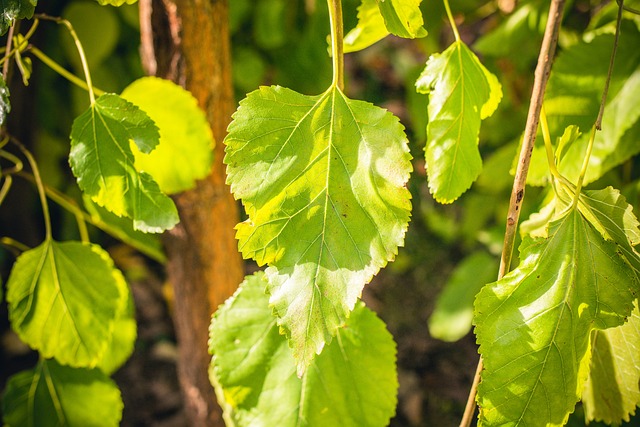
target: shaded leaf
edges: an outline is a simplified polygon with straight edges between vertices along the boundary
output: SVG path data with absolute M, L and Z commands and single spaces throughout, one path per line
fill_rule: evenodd
M 211 377 L 228 426 L 277 426 L 281 427 L 326 426 L 361 427 L 386 426 L 395 410 L 397 387 L 395 360 L 395 343 L 381 320 L 362 303 L 358 303 L 346 325 L 338 331 L 335 338 L 319 356 L 314 359 L 301 379 L 296 376 L 296 364 L 288 347 L 286 338 L 279 334 L 275 319 L 272 315 L 264 289 L 267 283 L 262 272 L 246 278 L 238 291 L 215 313 L 210 330 L 210 351 L 213 355 Z
M 126 286 L 120 272 L 114 268 L 113 263 L 108 254 L 98 246 L 73 242 L 58 243 L 47 239 L 42 245 L 21 254 L 13 266 L 7 285 L 7 300 L 9 304 L 9 317 L 13 328 L 22 340 L 38 351 L 46 358 L 55 358 L 61 363 L 78 367 L 93 367 L 102 359 L 112 338 L 115 321 L 125 308 L 126 292 L 121 286 Z
M 630 415 L 634 415 L 637 407 L 640 403 L 640 314 L 636 300 L 636 305 L 627 323 L 619 327 L 595 332 L 593 340 L 593 352 L 589 378 L 585 386 L 582 398 L 585 409 L 587 420 L 603 421 L 610 425 L 618 425 L 623 421 L 630 421 Z
M 478 148 L 478 138 L 481 120 L 493 114 L 502 97 L 502 90 L 497 78 L 486 69 L 471 50 L 463 43 L 459 41 L 454 43 L 441 54 L 431 55 L 425 69 L 416 83 L 417 92 L 429 94 L 427 141 L 425 156 L 430 189 L 436 200 L 442 203 L 451 203 L 468 189 L 482 171 L 482 162 Z
M 0 7 L 2 8 L 0 12 L 0 35 L 4 35 L 12 24 L 15 19 L 30 19 L 33 15 L 38 0 L 0 0 Z
M 452 342 L 457 341 L 469 333 L 472 327 L 473 311 L 473 303 L 476 295 L 484 285 L 494 280 L 498 271 L 498 263 L 496 259 L 485 252 L 476 252 L 469 256 L 459 263 L 442 291 L 438 296 L 435 305 L 434 310 L 429 319 L 429 332 L 432 337 L 445 341 Z
M 358 9 L 358 22 L 356 27 L 348 32 L 344 38 L 344 52 L 347 53 L 361 50 L 374 44 L 390 34 L 385 25 L 384 19 L 378 6 L 378 0 L 363 0 Z
M 480 425 L 503 425 L 508 424 L 560 426 L 564 424 L 580 397 L 588 374 L 591 351 L 590 336 L 593 330 L 620 326 L 631 313 L 634 296 L 632 292 L 638 289 L 638 281 L 634 272 L 619 255 L 615 244 L 604 240 L 598 231 L 576 210 L 571 209 L 562 218 L 550 224 L 548 239 L 524 238 L 520 250 L 520 265 L 501 280 L 483 288 L 476 300 L 475 313 L 476 334 L 485 367 L 479 389 Z
M 118 426 L 122 415 L 123 405 L 120 392 L 114 382 L 98 369 L 73 368 L 61 365 L 53 360 L 41 360 L 35 369 L 18 373 L 9 379 L 2 401 L 3 420 L 6 426 L 35 427 L 83 426 Z
M 94 104 L 74 121 L 71 133 L 71 149 L 69 160 L 80 187 L 93 201 L 119 216 L 126 216 L 132 219 L 135 229 L 147 232 L 159 232 L 173 227 L 178 221 L 177 210 L 172 200 L 160 191 L 157 183 L 147 174 L 143 172 L 139 173 L 134 167 L 134 157 L 130 147 L 131 140 L 142 153 L 150 153 L 158 143 L 158 131 L 153 121 L 142 111 L 132 104 L 113 94 L 105 94 L 98 98 Z
M 205 178 L 210 173 L 213 157 L 213 135 L 204 113 L 198 106 L 196 99 L 187 91 L 170 81 L 154 77 L 145 77 L 132 82 L 122 93 L 122 97 L 144 110 L 159 127 L 160 141 L 156 148 L 149 154 L 134 150 L 136 169 L 150 174 L 164 193 L 172 194 L 194 188 L 197 180 Z
M 384 19 L 384 23 L 389 32 L 395 35 L 406 38 L 417 38 L 426 36 L 427 32 L 423 27 L 424 21 L 419 7 L 422 0 L 377 0 L 381 15 Z
M 407 141 L 398 119 L 386 111 L 364 102 L 350 100 L 335 86 L 320 96 L 305 96 L 281 87 L 263 87 L 241 102 L 226 139 L 228 181 L 236 198 L 241 198 L 249 218 L 237 226 L 239 248 L 245 258 L 254 258 L 260 265 L 268 263 L 270 302 L 291 343 L 300 373 L 345 322 L 364 286 L 381 267 L 394 258 L 398 246 L 402 245 L 410 214 L 410 193 L 405 187 L 411 167 Z

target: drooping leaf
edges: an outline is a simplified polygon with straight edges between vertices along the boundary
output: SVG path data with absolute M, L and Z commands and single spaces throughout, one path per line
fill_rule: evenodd
M 114 382 L 98 369 L 73 368 L 59 364 L 54 360 L 41 360 L 35 369 L 18 373 L 9 379 L 2 401 L 3 420 L 6 426 L 35 427 L 83 426 L 118 426 L 122 415 L 123 405 L 120 392 Z
M 406 38 L 418 38 L 426 36 L 427 32 L 423 27 L 424 21 L 419 7 L 422 0 L 377 0 L 381 15 L 384 19 L 384 23 L 389 32 L 395 35 Z
M 112 338 L 115 321 L 124 310 L 126 298 L 122 285 L 126 286 L 120 272 L 114 268 L 112 261 L 106 252 L 96 245 L 83 244 L 79 242 L 57 242 L 48 240 L 39 246 L 23 253 L 17 260 L 13 267 L 7 283 L 7 299 L 9 306 L 9 317 L 13 328 L 22 340 L 39 351 L 44 358 L 54 358 L 64 364 L 79 367 L 92 367 L 101 361 Z
M 459 263 L 442 291 L 437 298 L 434 310 L 429 319 L 429 331 L 432 337 L 445 341 L 454 342 L 465 336 L 472 329 L 473 303 L 476 295 L 484 285 L 494 280 L 498 271 L 498 264 L 495 258 L 484 252 L 476 252 Z
M 97 0 L 100 5 L 104 5 L 119 6 L 126 4 L 130 5 L 134 4 L 138 1 L 136 0 Z
M 148 155 L 134 149 L 136 169 L 149 173 L 158 184 L 164 193 L 173 194 L 193 188 L 197 180 L 205 178 L 210 173 L 213 156 L 213 135 L 204 113 L 198 106 L 196 99 L 187 91 L 170 81 L 154 77 L 144 77 L 133 82 L 122 93 L 122 97 L 144 110 L 159 127 L 160 141 L 157 147 Z
M 605 31 L 588 34 L 584 41 L 574 45 L 560 53 L 554 64 L 545 96 L 545 107 L 552 136 L 558 136 L 570 125 L 578 126 L 583 135 L 564 150 L 562 158 L 558 165 L 560 172 L 574 183 L 580 173 L 589 137 L 589 132 L 597 116 L 603 90 L 607 76 L 609 60 L 614 41 L 614 35 Z M 636 24 L 624 20 L 616 60 L 611 79 L 611 84 L 602 124 L 602 132 L 597 132 L 584 183 L 592 182 L 640 151 L 636 136 L 640 130 L 640 100 L 634 95 L 640 88 L 640 50 L 636 49 L 640 41 L 640 31 Z M 527 180 L 530 185 L 545 185 L 549 175 L 544 146 L 541 141 L 535 147 Z
M 596 331 L 593 340 L 593 352 L 589 378 L 585 386 L 582 398 L 585 409 L 587 420 L 603 421 L 610 425 L 618 425 L 623 421 L 630 421 L 630 415 L 635 415 L 636 407 L 640 405 L 640 314 L 636 300 L 636 305 L 628 321 L 622 326 L 602 331 Z
M 395 410 L 397 387 L 395 360 L 395 343 L 381 320 L 362 303 L 358 303 L 346 325 L 338 331 L 335 338 L 319 356 L 314 359 L 302 378 L 297 377 L 295 363 L 285 337 L 280 335 L 264 291 L 267 282 L 262 272 L 247 278 L 233 297 L 218 310 L 213 319 L 210 330 L 210 351 L 213 355 L 211 377 L 219 400 L 225 412 L 225 421 L 229 427 L 270 426 L 286 427 L 321 426 L 368 427 L 387 425 Z
M 320 96 L 305 96 L 281 87 L 263 87 L 241 102 L 226 139 L 228 181 L 236 198 L 241 198 L 249 218 L 237 226 L 239 248 L 245 258 L 254 258 L 260 265 L 268 263 L 270 302 L 289 339 L 301 374 L 314 357 L 345 322 L 366 283 L 396 254 L 398 245 L 402 245 L 410 214 L 410 193 L 405 187 L 411 167 L 407 141 L 398 119 L 386 111 L 364 102 L 350 100 L 335 86 Z
M 390 34 L 385 25 L 384 19 L 380 11 L 377 0 L 363 0 L 358 9 L 358 21 L 357 26 L 346 34 L 343 41 L 345 53 L 353 52 L 361 50 L 374 44 Z
M 149 174 L 137 171 L 134 166 L 134 156 L 129 144 L 133 141 L 141 152 L 150 153 L 158 143 L 158 131 L 153 121 L 142 111 L 132 104 L 114 94 L 105 94 L 98 98 L 94 104 L 74 121 L 71 133 L 71 149 L 69 160 L 80 187 L 93 201 L 119 216 L 126 216 L 132 219 L 135 229 L 147 232 L 159 232 L 173 227 L 178 221 L 177 210 L 172 200 L 160 191 L 158 185 Z
M 30 19 L 33 15 L 38 0 L 0 0 L 0 7 L 2 8 L 0 12 L 0 36 L 6 33 L 15 19 Z
M 592 331 L 620 326 L 630 314 L 633 306 L 633 291 L 638 290 L 638 280 L 634 272 L 618 254 L 615 243 L 604 240 L 598 231 L 575 209 L 571 209 L 564 216 L 550 224 L 548 239 L 524 238 L 520 250 L 521 265 L 498 282 L 487 285 L 478 295 L 475 306 L 476 334 L 485 367 L 479 389 L 480 425 L 538 425 L 559 426 L 563 425 L 580 397 L 588 374 L 591 351 L 590 336 Z
M 462 41 L 457 41 L 440 54 L 432 55 L 427 62 L 426 68 L 416 83 L 417 92 L 429 94 L 427 141 L 425 156 L 430 189 L 436 200 L 442 203 L 451 203 L 468 189 L 482 171 L 482 162 L 478 148 L 478 143 L 481 120 L 493 114 L 502 97 L 502 90 L 497 78 L 486 69 L 471 50 Z
M 3 77 L 0 76 L 0 126 L 3 126 L 9 113 L 11 110 L 10 99 L 9 101 L 10 94 L 9 90 Z

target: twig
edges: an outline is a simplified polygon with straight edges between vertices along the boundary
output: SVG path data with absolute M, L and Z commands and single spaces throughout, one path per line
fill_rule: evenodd
M 558 35 L 561 24 L 565 0 L 552 0 L 550 5 L 549 14 L 535 72 L 534 84 L 532 92 L 523 141 L 511 195 L 507 219 L 501 262 L 498 276 L 499 280 L 508 272 L 511 262 L 521 207 L 524 197 L 526 181 L 532 153 L 536 137 L 540 113 L 557 43 Z M 483 361 L 481 356 L 480 358 L 460 427 L 470 427 L 476 405 L 476 394 L 483 367 Z

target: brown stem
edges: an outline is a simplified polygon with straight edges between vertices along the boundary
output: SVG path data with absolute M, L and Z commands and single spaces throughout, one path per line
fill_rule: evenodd
M 539 119 L 545 92 L 556 48 L 559 31 L 561 24 L 565 0 L 552 0 L 550 5 L 549 14 L 535 72 L 534 82 L 523 140 L 511 194 L 498 279 L 502 278 L 509 270 L 511 262 L 521 207 L 524 197 L 527 176 L 538 127 Z M 477 387 L 480 381 L 483 364 L 482 356 L 480 358 L 465 411 L 460 427 L 470 427 L 475 412 Z
M 238 207 L 225 183 L 224 150 L 223 140 L 235 106 L 231 80 L 227 0 L 143 0 L 141 17 L 147 21 L 142 27 L 143 57 L 147 70 L 182 85 L 194 95 L 209 120 L 216 142 L 212 174 L 192 189 L 174 197 L 182 221 L 177 227 L 163 236 L 168 258 L 167 272 L 174 289 L 174 320 L 179 346 L 178 373 L 186 400 L 186 410 L 190 426 L 199 427 L 223 426 L 220 409 L 216 404 L 215 395 L 208 378 L 209 355 L 207 351 L 208 329 L 211 313 L 233 293 L 243 277 L 243 267 L 234 236 L 234 227 L 238 220 Z

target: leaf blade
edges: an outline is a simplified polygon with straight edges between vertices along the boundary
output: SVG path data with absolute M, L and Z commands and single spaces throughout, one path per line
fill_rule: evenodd
M 236 226 L 239 247 L 245 258 L 252 257 L 260 264 L 268 264 L 269 291 L 272 305 L 291 342 L 301 372 L 344 323 L 364 286 L 378 270 L 394 257 L 398 246 L 402 244 L 410 213 L 410 195 L 405 186 L 411 167 L 406 138 L 398 120 L 386 111 L 363 102 L 349 100 L 334 86 L 320 96 L 308 97 L 281 87 L 263 87 L 243 100 L 229 128 L 225 160 L 228 167 L 228 181 L 236 198 L 241 198 L 250 219 Z

